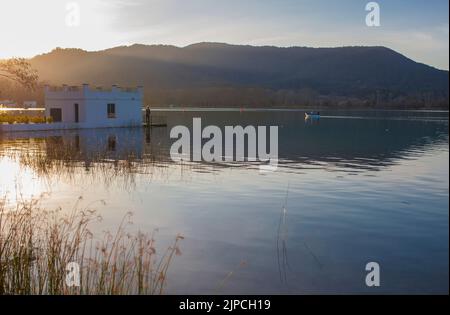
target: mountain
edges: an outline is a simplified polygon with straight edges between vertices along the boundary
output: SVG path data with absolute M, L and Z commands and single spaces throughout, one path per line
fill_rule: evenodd
M 173 46 L 153 45 L 140 45 L 124 46 L 93 52 L 76 49 L 56 49 L 49 53 L 37 56 L 31 59 L 32 66 L 38 70 L 40 79 L 55 84 L 65 84 L 77 85 L 83 83 L 106 86 L 117 84 L 125 86 L 144 85 L 146 93 L 146 103 L 154 105 L 231 106 L 290 106 L 317 105 L 338 106 L 429 107 L 436 106 L 448 108 L 448 72 L 416 62 L 388 48 L 376 47 L 311 48 L 303 47 L 282 48 L 267 46 L 261 47 L 232 45 L 216 43 L 200 43 L 181 48 Z

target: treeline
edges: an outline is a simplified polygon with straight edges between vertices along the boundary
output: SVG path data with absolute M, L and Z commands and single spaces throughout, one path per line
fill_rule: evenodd
M 44 106 L 44 87 L 45 83 L 39 83 L 35 89 L 31 90 L 13 81 L 5 79 L 0 79 L 0 100 L 10 100 L 14 101 L 18 105 L 22 105 L 24 101 L 31 101 L 35 100 L 39 106 Z
M 145 105 L 156 107 L 174 106 L 179 107 L 235 107 L 258 108 L 312 108 L 316 107 L 329 108 L 351 108 L 396 109 L 449 109 L 449 103 L 448 96 L 440 95 L 435 92 L 423 92 L 406 96 L 386 91 L 379 91 L 373 92 L 365 97 L 339 96 L 333 95 L 322 95 L 312 89 L 307 88 L 295 90 L 284 89 L 280 90 L 267 89 L 256 87 L 217 87 L 215 88 L 158 89 L 145 89 Z
M 284 89 L 276 90 L 257 87 L 206 87 L 208 88 L 158 89 L 145 88 L 144 106 L 161 107 L 235 107 L 258 108 L 313 108 L 317 107 L 326 108 L 357 108 L 402 109 L 449 109 L 449 101 L 447 95 L 440 95 L 436 92 L 423 92 L 407 95 L 396 94 L 389 91 L 382 91 L 370 92 L 364 97 L 324 95 L 310 88 L 306 88 L 294 90 Z M 34 91 L 29 90 L 9 80 L 0 80 L 0 100 L 11 99 L 19 105 L 28 100 L 36 100 L 39 105 L 44 106 L 44 83 L 39 83 Z

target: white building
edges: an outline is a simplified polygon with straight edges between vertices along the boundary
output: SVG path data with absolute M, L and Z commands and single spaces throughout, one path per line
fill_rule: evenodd
M 9 108 L 16 107 L 17 105 L 14 101 L 8 100 L 0 100 L 0 107 L 4 107 Z
M 143 87 L 131 88 L 121 88 L 114 85 L 108 91 L 100 88 L 91 89 L 87 83 L 80 86 L 71 87 L 64 85 L 60 88 L 51 88 L 46 85 L 45 92 L 45 115 L 52 118 L 54 123 L 64 125 L 63 129 L 86 128 L 123 127 L 142 126 L 142 111 L 143 91 Z
M 23 108 L 36 108 L 37 106 L 37 102 L 35 101 L 24 101 L 23 104 Z

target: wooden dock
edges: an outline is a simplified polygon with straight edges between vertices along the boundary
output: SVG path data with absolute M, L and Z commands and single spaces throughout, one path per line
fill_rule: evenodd
M 158 127 L 167 127 L 167 123 L 156 123 L 156 122 L 154 123 L 150 122 L 150 124 L 144 123 L 143 122 L 143 127 L 147 128 Z
M 144 119 L 144 124 L 142 125 L 146 128 L 159 127 L 167 127 L 167 118 L 164 116 L 160 115 L 156 115 L 152 114 L 150 117 L 149 122 Z

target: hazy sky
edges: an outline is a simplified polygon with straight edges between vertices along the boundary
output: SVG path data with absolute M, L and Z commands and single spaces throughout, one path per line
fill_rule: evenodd
M 287 46 L 331 47 L 353 45 L 381 45 L 390 47 L 415 60 L 443 69 L 449 69 L 449 0 L 377 0 L 381 8 L 381 27 L 367 27 L 365 6 L 370 1 L 358 0 L 82 0 L 75 1 L 53 0 L 0 0 L 0 58 L 15 56 L 29 57 L 51 50 L 56 47 L 74 47 L 90 50 L 98 50 L 120 45 L 127 45 L 135 43 L 152 44 L 169 44 L 183 46 L 198 42 L 209 41 L 239 44 Z M 72 3 L 78 4 L 80 20 L 72 19 L 76 14 Z

